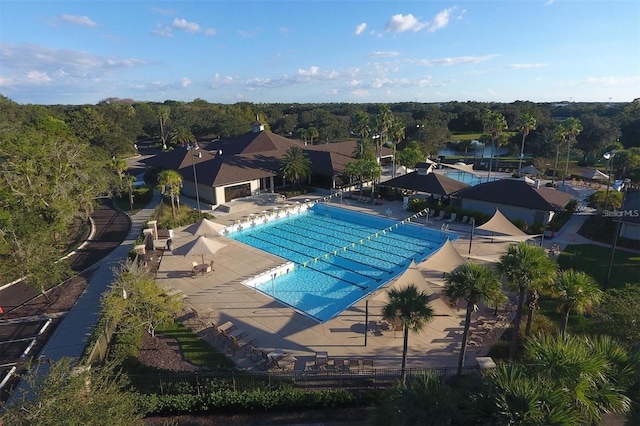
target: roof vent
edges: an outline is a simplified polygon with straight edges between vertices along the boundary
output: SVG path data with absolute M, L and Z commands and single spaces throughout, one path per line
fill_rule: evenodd
M 223 154 L 223 150 L 221 149 L 219 150 L 218 151 L 218 155 L 222 155 Z

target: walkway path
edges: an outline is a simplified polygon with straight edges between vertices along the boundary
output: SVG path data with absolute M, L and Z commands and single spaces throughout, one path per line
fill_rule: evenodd
M 149 205 L 131 217 L 132 225 L 126 239 L 106 257 L 96 265 L 98 269 L 93 275 L 89 282 L 85 291 L 48 341 L 41 352 L 39 358 L 56 361 L 64 357 L 80 358 L 97 323 L 101 312 L 100 299 L 103 292 L 107 290 L 116 277 L 117 270 L 126 258 L 136 239 L 141 234 L 142 226 L 151 216 L 155 208 L 161 199 L 161 195 L 155 190 L 154 195 Z

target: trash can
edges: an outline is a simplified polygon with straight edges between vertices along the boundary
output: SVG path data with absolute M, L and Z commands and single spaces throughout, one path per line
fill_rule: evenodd
M 168 234 L 169 238 L 173 238 L 174 236 L 174 231 L 173 229 L 169 229 L 168 232 Z
M 172 239 L 168 239 L 166 245 L 167 249 L 170 251 L 172 251 L 173 247 L 173 243 Z

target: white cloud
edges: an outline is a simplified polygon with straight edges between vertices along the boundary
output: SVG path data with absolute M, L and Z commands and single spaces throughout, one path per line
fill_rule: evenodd
M 514 69 L 524 69 L 537 68 L 541 68 L 547 66 L 547 64 L 541 63 L 532 63 L 530 64 L 513 64 L 509 65 L 509 68 Z
M 359 24 L 356 28 L 355 33 L 357 35 L 359 35 L 366 29 L 367 25 L 367 24 L 363 22 L 364 23 Z
M 87 16 L 72 15 L 68 14 L 64 14 L 59 17 L 55 20 L 57 21 L 70 24 L 83 26 L 90 27 L 94 27 L 98 24 L 92 20 Z
M 396 57 L 400 55 L 400 53 L 399 52 L 389 51 L 380 51 L 376 52 L 373 52 L 366 57 L 371 58 L 379 58 L 392 57 Z
M 212 36 L 216 34 L 217 32 L 218 31 L 214 28 L 208 28 L 203 31 L 204 36 L 205 35 L 208 36 Z
M 171 27 L 166 25 L 160 24 L 156 24 L 156 28 L 155 29 L 151 31 L 151 34 L 157 35 L 163 37 L 173 37 L 173 31 Z
M 609 76 L 605 77 L 588 77 L 585 82 L 586 84 L 601 85 L 605 85 L 609 86 L 611 85 L 628 84 L 640 82 L 640 76 L 622 77 Z
M 285 35 L 289 34 L 289 28 L 285 27 L 280 27 L 279 30 L 280 33 Z
M 351 95 L 358 98 L 365 98 L 369 96 L 369 92 L 366 90 L 355 90 L 349 93 L 351 94 Z
M 173 23 L 172 21 L 172 26 L 177 29 L 183 30 L 189 33 L 196 33 L 200 31 L 200 25 L 194 22 L 190 22 L 180 18 L 174 18 Z
M 181 80 L 181 86 L 187 88 L 185 87 L 189 87 L 191 84 L 191 80 L 189 78 L 185 77 L 184 76 Z
M 39 71 L 30 71 L 26 73 L 26 78 L 30 83 L 39 84 L 47 83 L 52 81 L 52 80 L 47 74 L 47 73 Z
M 173 9 L 164 9 L 156 7 L 152 7 L 150 10 L 155 13 L 166 16 L 174 15 L 177 12 Z
M 385 26 L 385 30 L 390 32 L 401 33 L 406 31 L 411 30 L 415 32 L 419 31 L 424 28 L 426 24 L 421 22 L 411 14 L 406 15 L 398 14 L 393 16 L 392 16 Z
M 493 54 L 488 55 L 480 56 L 467 56 L 453 57 L 433 59 L 427 59 L 414 61 L 419 64 L 431 67 L 438 66 L 447 66 L 465 64 L 474 64 L 488 61 L 498 56 L 499 55 Z
M 307 76 L 314 76 L 318 75 L 319 68 L 316 66 L 311 66 L 308 70 L 300 69 L 298 69 L 298 75 Z
M 450 8 L 442 11 L 438 13 L 435 17 L 433 21 L 428 24 L 428 32 L 434 32 L 447 26 L 448 25 L 451 13 L 456 9 L 454 8 Z
M 237 31 L 240 36 L 244 38 L 250 38 L 255 37 L 262 33 L 262 29 L 258 28 L 250 31 L 248 30 L 239 30 Z

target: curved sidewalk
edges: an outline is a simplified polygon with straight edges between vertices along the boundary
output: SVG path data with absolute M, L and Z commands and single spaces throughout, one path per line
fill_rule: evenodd
M 143 224 L 149 220 L 162 197 L 159 192 L 154 191 L 152 201 L 143 209 L 131 217 L 131 227 L 127 236 L 121 244 L 102 260 L 96 264 L 98 268 L 91 278 L 85 290 L 42 349 L 39 356 L 39 360 L 46 360 L 57 361 L 65 357 L 80 358 L 97 323 L 101 312 L 100 301 L 102 295 L 116 278 L 116 273 L 119 267 L 126 258 L 129 251 L 133 246 L 137 238 L 141 233 Z

